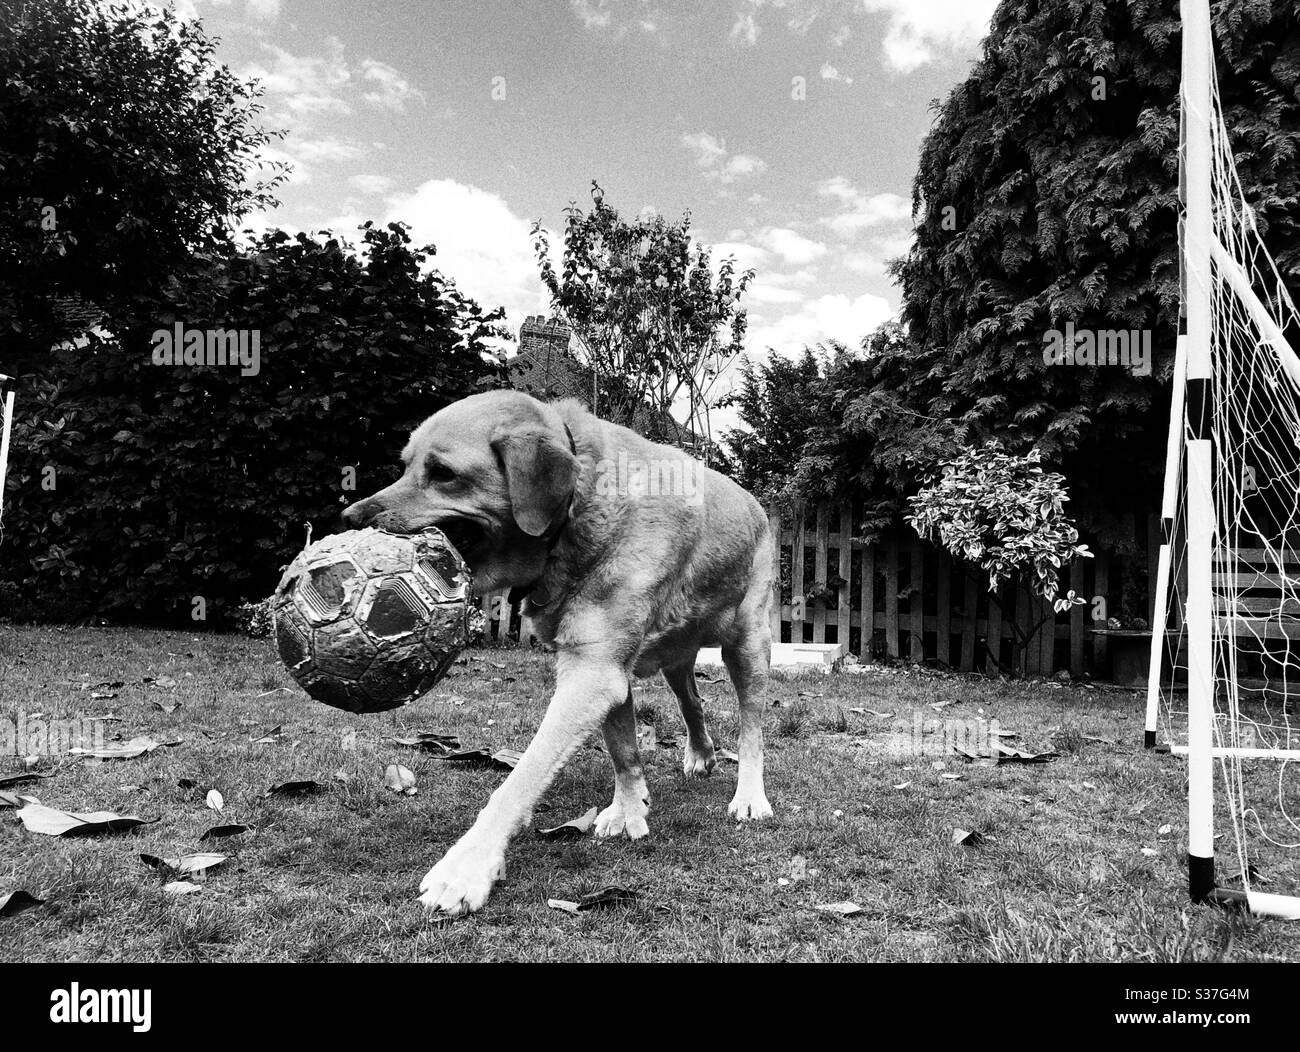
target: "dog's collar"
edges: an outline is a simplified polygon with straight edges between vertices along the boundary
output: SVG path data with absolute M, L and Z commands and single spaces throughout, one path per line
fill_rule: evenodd
M 541 576 L 526 585 L 512 587 L 509 594 L 509 601 L 513 606 L 527 599 L 531 607 L 541 609 L 550 603 L 550 597 L 544 593 L 535 594 L 539 583 L 546 572 L 545 567 Z M 545 536 L 548 567 L 564 530 L 568 525 L 571 517 L 572 503 L 566 504 L 564 516 L 558 524 Z M 564 429 L 569 442 L 571 454 L 577 456 L 576 443 L 569 426 L 565 422 Z

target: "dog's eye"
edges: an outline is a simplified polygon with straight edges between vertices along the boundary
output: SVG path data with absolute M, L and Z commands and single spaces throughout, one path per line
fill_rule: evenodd
M 447 483 L 456 479 L 456 473 L 445 464 L 439 461 L 431 461 L 426 464 L 426 476 L 428 481 L 432 483 Z

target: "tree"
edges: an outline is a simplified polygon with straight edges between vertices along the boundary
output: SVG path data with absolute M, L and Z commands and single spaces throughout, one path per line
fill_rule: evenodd
M 720 404 L 736 407 L 745 428 L 728 430 L 723 440 L 734 465 L 733 478 L 763 501 L 779 495 L 794 472 L 810 424 L 809 409 L 824 373 L 827 351 L 806 347 L 796 360 L 773 354 L 766 362 L 755 362 L 744 356 L 740 363 L 740 384 Z M 843 353 L 843 348 L 835 344 L 834 353 Z
M 379 229 L 365 223 L 360 253 L 338 237 L 269 232 L 247 250 L 195 256 L 151 303 L 135 297 L 133 312 L 113 320 L 110 336 L 54 352 L 49 368 L 17 408 L 0 569 L 0 612 L 57 618 L 97 615 L 158 621 L 190 620 L 199 599 L 204 618 L 221 623 L 241 601 L 268 596 L 282 567 L 302 547 L 305 523 L 319 532 L 334 529 L 341 506 L 390 482 L 409 430 L 439 407 L 501 381 L 486 340 L 499 335 L 500 310 L 486 314 L 428 265 L 432 248 L 414 248 L 402 223 Z M 254 366 L 161 362 L 164 339 L 179 323 L 187 332 L 221 329 L 258 338 Z
M 1035 448 L 1068 478 L 1081 524 L 1110 547 L 1122 536 L 1117 516 L 1158 503 L 1178 302 L 1177 243 L 1179 20 L 1170 0 L 1006 0 L 997 8 L 981 59 L 942 103 L 923 147 L 913 189 L 916 230 L 913 247 L 892 269 L 902 288 L 902 329 L 889 347 L 869 346 L 865 362 L 840 372 L 834 394 L 812 412 L 832 433 L 810 436 L 804 485 L 830 479 L 845 485 L 837 495 L 894 510 L 936 464 L 996 436 L 1013 453 Z M 1223 0 L 1214 5 L 1219 87 L 1245 193 L 1287 285 L 1300 292 L 1300 62 L 1300 6 L 1249 0 Z M 1053 366 L 1044 362 L 1045 340 L 1071 323 L 1079 330 L 1151 333 L 1155 363 L 1150 376 L 1119 368 Z
M 273 189 L 283 177 L 283 166 L 271 165 L 266 179 L 248 177 L 259 149 L 278 135 L 257 126 L 259 88 L 240 80 L 214 58 L 215 45 L 197 22 L 180 19 L 170 10 L 101 4 L 91 0 L 0 0 L 0 293 L 0 330 L 5 342 L 4 372 L 22 374 L 40 370 L 50 345 L 78 332 L 83 302 L 104 306 L 120 297 L 149 296 L 193 252 L 212 252 L 226 242 L 230 225 L 252 210 L 274 206 Z
M 1022 579 L 1033 593 L 1053 602 L 1053 611 L 1059 612 L 1086 601 L 1072 590 L 1058 599 L 1059 571 L 1076 557 L 1091 558 L 1088 546 L 1078 543 L 1078 531 L 1062 510 L 1067 499 L 1063 475 L 1042 472 L 1040 452 L 1035 449 L 1022 456 L 1007 454 L 995 440 L 943 464 L 941 476 L 931 479 L 911 500 L 908 521 L 922 538 L 939 544 L 960 561 L 976 565 L 986 576 L 991 602 L 998 602 L 999 589 L 1012 580 Z M 1024 630 L 1016 619 L 1007 619 L 1014 628 L 1017 658 L 1012 663 L 1021 666 L 1027 656 L 1027 644 L 1053 615 L 1047 612 L 1037 623 Z
M 584 362 L 594 375 L 594 410 L 617 423 L 642 429 L 654 440 L 682 442 L 671 423 L 673 410 L 684 402 L 686 426 L 707 454 L 712 443 L 710 414 L 718 379 L 741 353 L 747 315 L 738 304 L 753 277 L 753 271 L 737 273 L 731 257 L 721 262 L 715 279 L 707 247 L 691 243 L 689 213 L 675 224 L 658 215 L 644 215 L 629 223 L 605 202 L 602 189 L 592 182 L 593 209 L 587 214 L 572 204 L 566 211 L 562 265 L 558 274 L 552 262 L 549 237 L 538 220 L 532 231 L 541 277 L 550 294 L 553 311 L 571 326 L 578 338 Z

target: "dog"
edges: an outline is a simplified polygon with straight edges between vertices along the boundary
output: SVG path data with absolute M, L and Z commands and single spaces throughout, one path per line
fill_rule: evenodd
M 695 684 L 694 665 L 701 646 L 720 646 L 740 709 L 739 770 L 729 813 L 742 822 L 771 817 L 763 779 L 762 714 L 770 661 L 774 547 L 766 515 L 749 492 L 677 449 L 649 442 L 631 430 L 599 419 L 574 399 L 544 403 L 523 392 L 500 390 L 464 397 L 417 426 L 402 453 L 404 472 L 398 481 L 343 510 L 344 524 L 408 534 L 437 526 L 465 557 L 479 595 L 509 589 L 523 596 L 534 635 L 556 653 L 556 688 L 534 739 L 468 831 L 422 879 L 420 900 L 427 909 L 455 916 L 479 910 L 502 875 L 508 841 L 529 823 L 536 804 L 566 761 L 599 726 L 614 769 L 614 799 L 596 818 L 595 836 L 646 836 L 650 798 L 638 752 L 630 681 L 661 671 L 679 703 L 688 734 L 682 769 L 687 777 L 709 776 L 716 756 Z

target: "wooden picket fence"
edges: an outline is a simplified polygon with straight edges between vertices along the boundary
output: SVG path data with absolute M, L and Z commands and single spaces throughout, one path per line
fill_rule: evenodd
M 769 521 L 780 572 L 772 615 L 773 637 L 783 642 L 848 643 L 848 650 L 863 660 L 891 659 L 933 663 L 965 671 L 991 672 L 1016 666 L 1031 675 L 1048 675 L 1060 670 L 1101 675 L 1107 671 L 1107 636 L 1094 633 L 1108 615 L 1143 604 L 1149 622 L 1155 604 L 1155 565 L 1159 542 L 1159 518 L 1130 516 L 1123 527 L 1131 541 L 1114 554 L 1090 544 L 1095 558 L 1072 562 L 1061 590 L 1072 589 L 1089 601 L 1060 614 L 1023 588 L 1003 588 L 994 602 L 977 573 L 904 528 L 868 545 L 856 537 L 851 508 L 820 503 L 797 505 L 786 511 L 769 508 Z M 504 593 L 481 598 L 490 641 L 519 639 L 522 618 Z M 1015 625 L 1025 632 L 1047 618 L 1022 655 L 1014 650 Z

